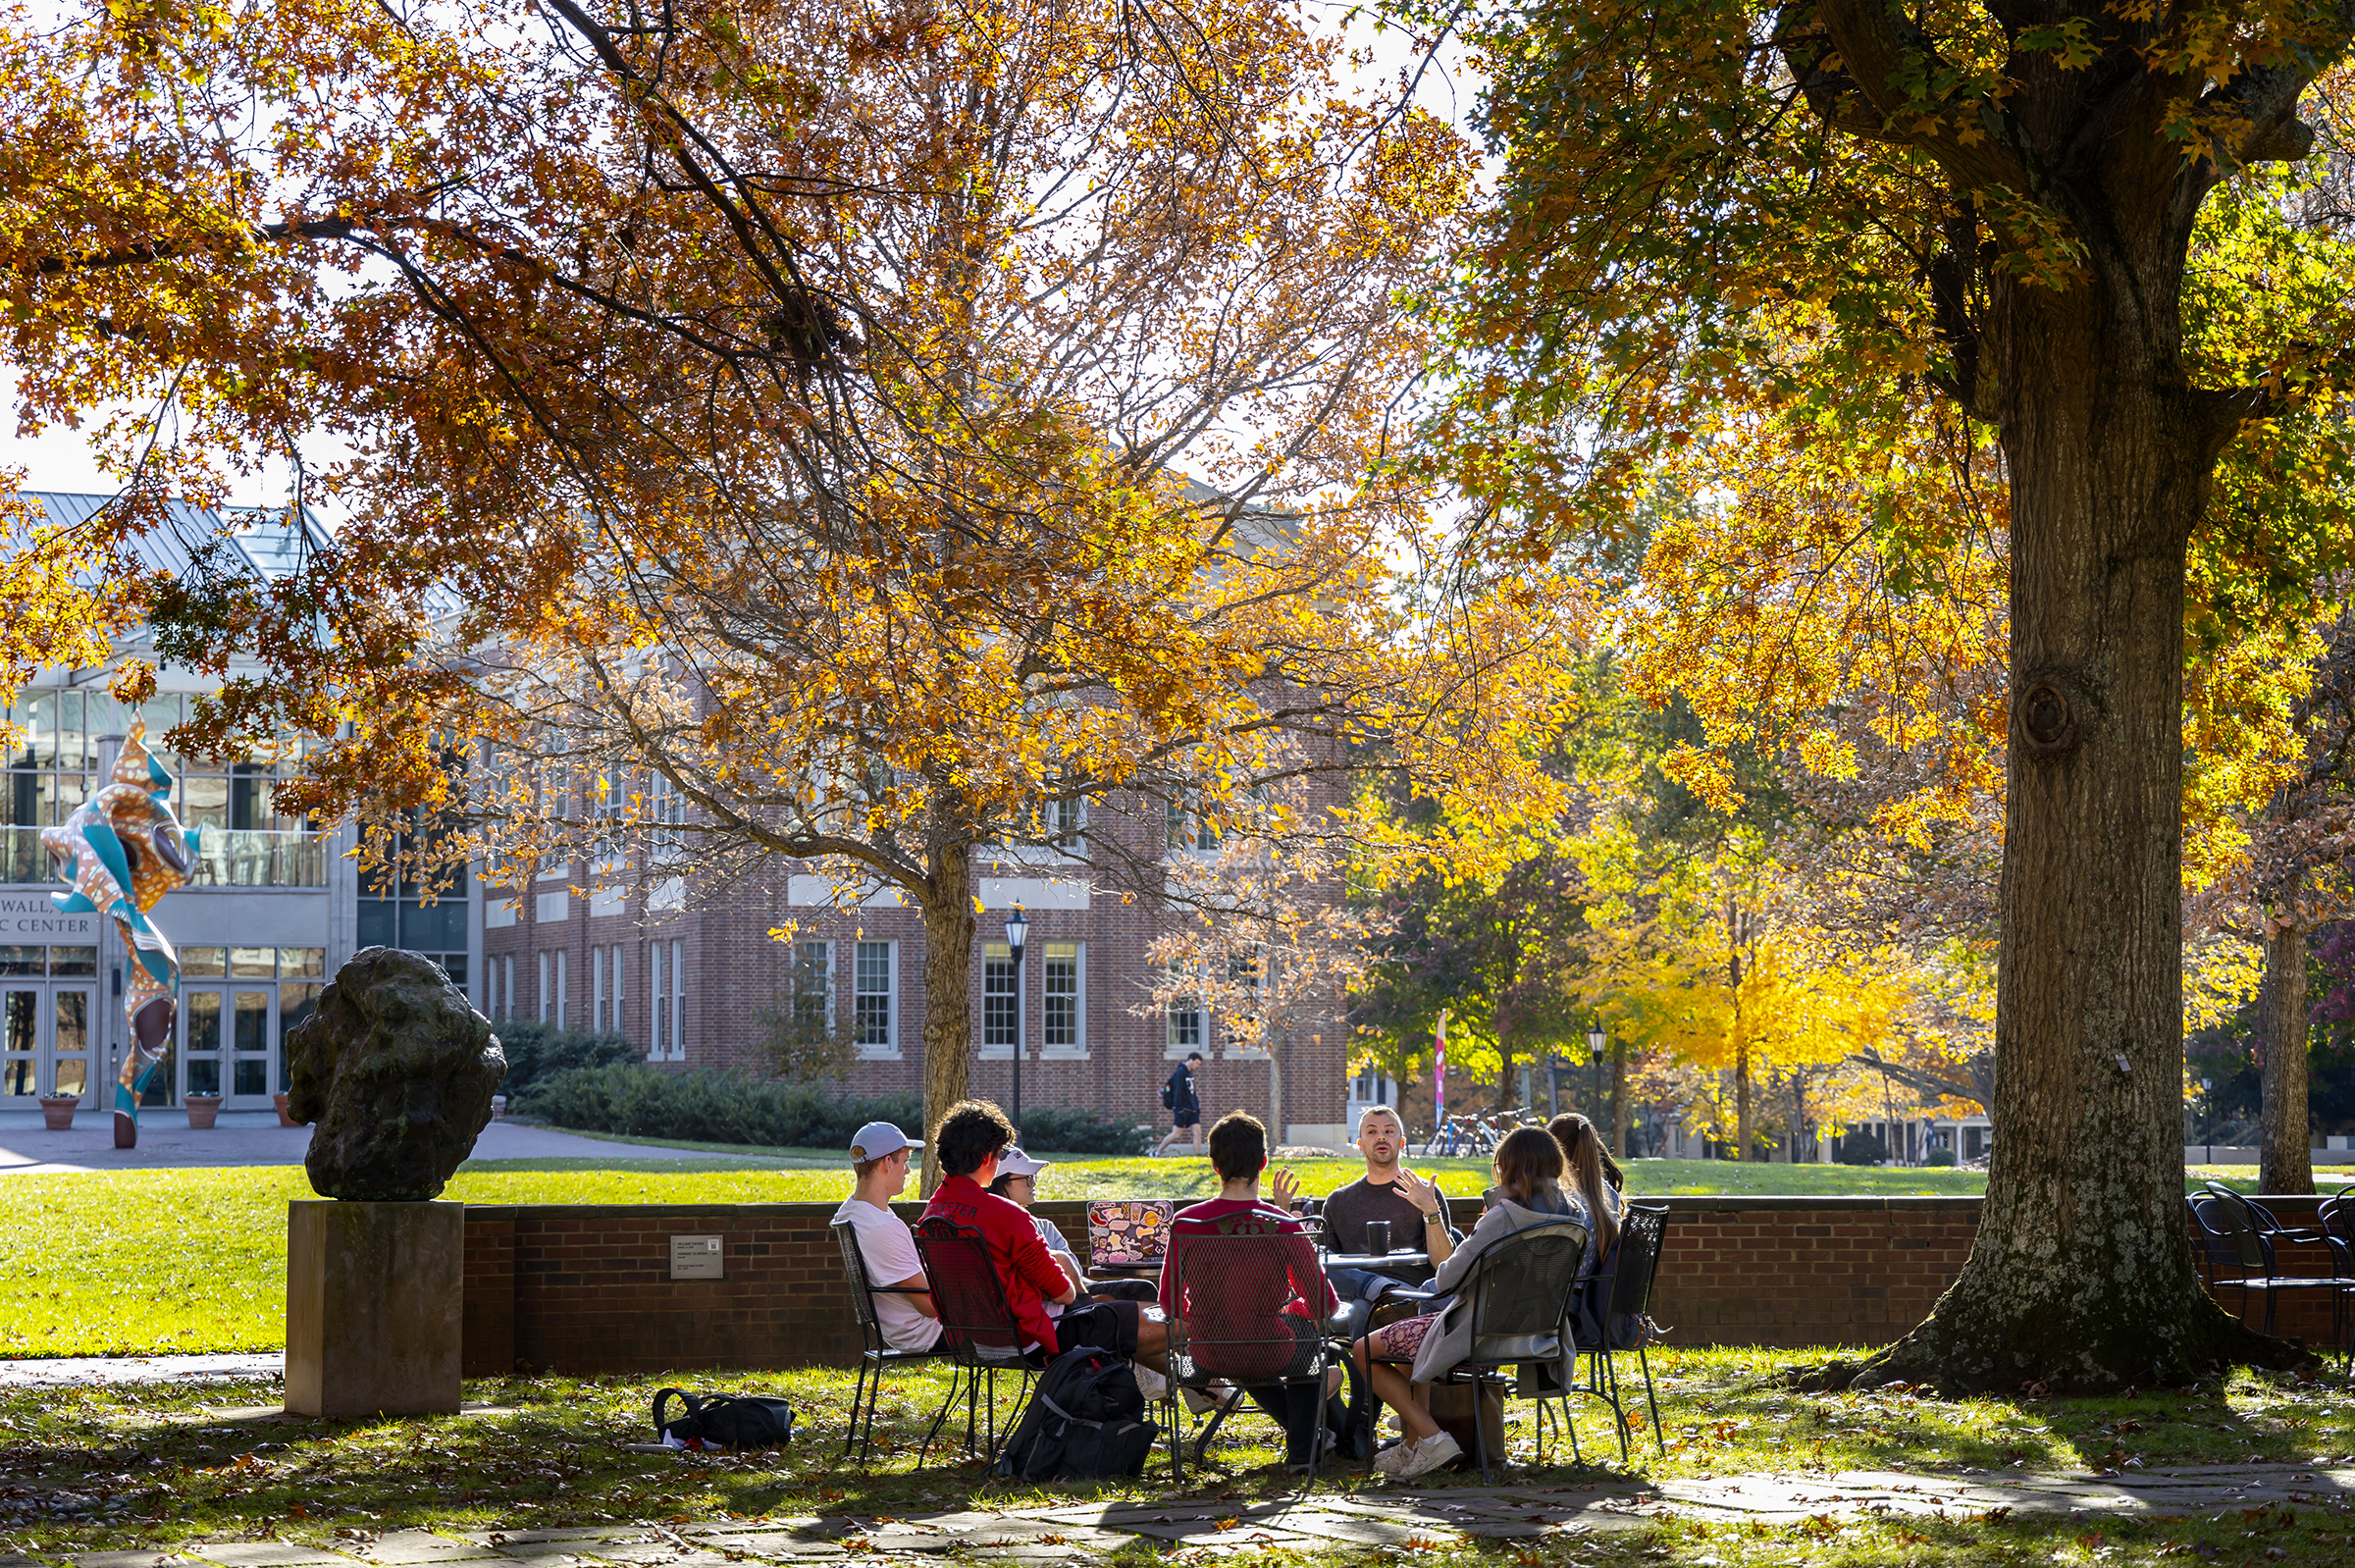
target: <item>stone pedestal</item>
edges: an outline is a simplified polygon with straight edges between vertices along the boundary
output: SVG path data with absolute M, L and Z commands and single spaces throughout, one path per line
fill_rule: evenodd
M 455 1413 L 461 1404 L 464 1205 L 452 1202 L 373 1202 L 298 1200 L 289 1203 L 285 1407 L 289 1413 L 336 1418 L 382 1414 Z

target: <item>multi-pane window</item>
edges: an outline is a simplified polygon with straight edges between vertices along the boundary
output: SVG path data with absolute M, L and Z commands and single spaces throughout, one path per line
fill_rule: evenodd
M 1167 1009 L 1167 1056 L 1179 1059 L 1190 1052 L 1202 1049 L 1205 1035 L 1205 1013 L 1199 995 L 1181 991 L 1172 996 Z M 1173 982 L 1181 983 L 1188 977 L 1179 967 L 1172 966 Z
M 685 971 L 683 939 L 674 939 L 670 944 L 670 983 L 671 987 L 670 1029 L 667 1058 L 673 1061 L 685 1061 Z
M 1072 849 L 1078 845 L 1083 824 L 1081 802 L 1074 798 L 1044 803 L 1039 813 L 1039 829 L 1042 840 L 1059 848 Z
M 553 953 L 554 967 L 553 999 L 553 1020 L 558 1030 L 568 1026 L 568 953 L 560 948 Z
M 606 950 L 609 975 L 607 989 L 609 1001 L 607 1027 L 611 1032 L 623 1034 L 626 1030 L 625 1016 L 623 1011 L 624 993 L 624 949 L 617 943 Z
M 867 1054 L 889 1054 L 895 1049 L 894 983 L 895 955 L 893 942 L 857 942 L 854 982 L 854 1019 L 857 1026 L 857 1044 Z
M 546 1022 L 550 1019 L 553 1009 L 553 989 L 551 983 L 553 968 L 553 953 L 543 951 L 538 956 L 537 1017 L 539 1021 Z
M 1049 941 L 1042 944 L 1043 1031 L 1042 1048 L 1048 1052 L 1076 1052 L 1083 1048 L 1083 964 L 1081 944 L 1070 941 Z
M 666 1060 L 670 1014 L 666 943 L 654 940 L 648 947 L 650 995 L 649 1033 L 649 1060 Z
M 591 969 L 592 1030 L 602 1033 L 607 1028 L 607 1009 L 605 949 L 594 945 L 590 950 Z
M 1019 974 L 1008 945 L 1002 942 L 984 943 L 982 990 L 983 994 L 982 1054 L 1013 1056 L 1019 1033 Z
M 1173 798 L 1166 803 L 1167 844 L 1171 850 L 1215 851 L 1221 842 L 1220 830 L 1216 821 L 1193 809 L 1181 798 Z
M 685 798 L 669 778 L 657 772 L 651 775 L 649 797 L 649 815 L 655 826 L 650 837 L 651 858 L 658 862 L 674 862 L 684 853 L 684 834 L 679 830 L 685 819 Z
M 294 762 L 249 760 L 222 766 L 176 757 L 167 748 L 164 736 L 186 716 L 188 697 L 163 693 L 136 706 L 120 704 L 104 691 L 26 692 L 4 711 L 7 721 L 25 727 L 23 742 L 0 760 L 0 883 L 48 880 L 46 858 L 38 843 L 38 829 L 60 823 L 105 781 L 102 771 L 133 718 L 145 718 L 149 752 L 176 779 L 170 802 L 184 827 L 198 829 L 190 882 L 196 886 L 317 887 L 326 885 L 325 848 L 301 817 L 277 811 L 276 789 Z
M 831 1029 L 834 1014 L 831 944 L 823 940 L 804 940 L 794 943 L 792 985 L 793 1018 L 806 1036 L 813 1038 Z

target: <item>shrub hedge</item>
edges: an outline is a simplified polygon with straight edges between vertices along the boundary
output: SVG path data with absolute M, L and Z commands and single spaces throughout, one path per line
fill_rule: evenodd
M 642 1055 L 624 1036 L 576 1028 L 560 1028 L 551 1023 L 525 1019 L 497 1020 L 493 1029 L 504 1053 L 509 1068 L 498 1091 L 508 1096 L 511 1108 L 541 1078 L 559 1071 L 636 1063 Z
M 871 1121 L 887 1121 L 914 1134 L 923 1124 L 922 1104 L 915 1094 L 841 1099 L 819 1084 L 782 1082 L 708 1071 L 660 1071 L 630 1064 L 610 1063 L 543 1071 L 510 1105 L 515 1112 L 560 1126 L 631 1136 L 701 1142 L 847 1150 L 856 1129 Z M 1142 1153 L 1150 1137 L 1130 1124 L 1102 1119 L 1092 1112 L 1057 1107 L 1025 1111 L 1026 1146 L 1033 1152 L 1125 1154 Z

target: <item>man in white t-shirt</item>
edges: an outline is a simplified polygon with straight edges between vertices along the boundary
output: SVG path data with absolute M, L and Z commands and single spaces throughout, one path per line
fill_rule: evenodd
M 865 1270 L 873 1288 L 877 1317 L 885 1342 L 895 1349 L 917 1351 L 933 1349 L 942 1333 L 910 1227 L 893 1213 L 888 1204 L 907 1186 L 914 1144 L 893 1124 L 877 1121 L 860 1128 L 850 1147 L 857 1187 L 833 1215 L 833 1222 L 853 1224 Z

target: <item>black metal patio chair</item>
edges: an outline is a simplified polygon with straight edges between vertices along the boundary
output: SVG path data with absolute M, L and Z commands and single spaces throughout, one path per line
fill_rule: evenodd
M 1540 1414 L 1538 1462 L 1543 1464 L 1545 1400 L 1560 1399 L 1562 1423 L 1577 1456 L 1577 1441 L 1568 1400 L 1582 1390 L 1576 1385 L 1577 1344 L 1572 1328 L 1579 1272 L 1589 1240 L 1588 1227 L 1566 1217 L 1515 1232 L 1481 1254 L 1454 1294 L 1467 1299 L 1472 1323 L 1469 1354 L 1435 1382 L 1472 1385 L 1476 1455 L 1485 1484 L 1491 1473 L 1486 1422 L 1481 1408 L 1485 1391 L 1513 1392 L 1520 1369 L 1544 1370 L 1519 1379 L 1519 1391 L 1536 1400 Z
M 1295 1387 L 1314 1385 L 1321 1430 L 1329 1367 L 1347 1364 L 1348 1343 L 1331 1333 L 1332 1324 L 1282 1310 L 1324 1289 L 1316 1252 L 1308 1236 L 1251 1215 L 1231 1215 L 1215 1222 L 1209 1230 L 1173 1231 L 1169 1251 L 1173 1287 L 1167 1309 L 1170 1337 L 1168 1390 L 1164 1393 L 1174 1485 L 1183 1485 L 1183 1426 L 1176 1406 L 1184 1388 L 1207 1394 L 1215 1382 L 1228 1382 L 1235 1390 L 1220 1401 L 1196 1439 L 1197 1465 L 1218 1430 L 1250 1388 L 1279 1388 L 1286 1399 Z M 1312 1487 L 1325 1441 L 1312 1437 L 1307 1473 Z
M 943 1329 L 942 1351 L 958 1372 L 946 1400 L 928 1432 L 916 1468 L 920 1469 L 935 1437 L 962 1389 L 968 1406 L 967 1451 L 971 1453 L 977 1414 L 982 1424 L 985 1459 L 994 1459 L 999 1440 L 995 1418 L 998 1374 L 1018 1372 L 1023 1380 L 1007 1432 L 1013 1432 L 1046 1357 L 1027 1337 L 1013 1314 L 984 1235 L 977 1229 L 938 1217 L 920 1221 L 914 1228 L 916 1243 Z
M 866 1463 L 882 1374 L 889 1367 L 939 1359 L 945 1352 L 939 1344 L 917 1351 L 891 1346 L 884 1336 L 875 1303 L 876 1292 L 858 1243 L 856 1227 L 846 1221 L 830 1226 L 840 1251 L 864 1340 L 858 1381 L 842 1457 L 848 1457 L 855 1442 L 860 1448 L 859 1463 Z M 862 1409 L 865 1420 L 862 1430 Z
M 2324 1233 L 2281 1227 L 2272 1214 L 2231 1189 L 2210 1181 L 2201 1195 L 2189 1200 L 2191 1211 L 2206 1242 L 2208 1283 L 2212 1291 L 2223 1285 L 2240 1290 L 2239 1317 L 2245 1322 L 2251 1293 L 2264 1302 L 2262 1332 L 2273 1333 L 2276 1304 L 2281 1295 L 2319 1290 L 2328 1293 L 2332 1313 L 2331 1340 L 2335 1346 L 2344 1336 L 2347 1292 L 2355 1289 L 2355 1279 L 2334 1275 L 2324 1279 L 2281 1274 L 2276 1250 L 2276 1242 L 2324 1242 Z
M 1632 1426 L 1626 1417 L 1614 1356 L 1620 1353 L 1612 1344 L 1613 1325 L 1638 1323 L 1647 1317 L 1669 1213 L 1665 1207 L 1628 1206 L 1621 1211 L 1619 1233 L 1610 1256 L 1586 1286 L 1586 1298 L 1600 1308 L 1579 1318 L 1579 1352 L 1587 1358 L 1587 1392 L 1608 1406 L 1615 1415 L 1624 1464 L 1628 1459 Z M 1660 1454 L 1665 1454 L 1653 1381 L 1649 1371 L 1646 1341 L 1639 1335 L 1634 1350 L 1644 1377 L 1651 1427 Z

